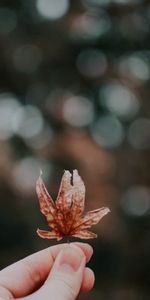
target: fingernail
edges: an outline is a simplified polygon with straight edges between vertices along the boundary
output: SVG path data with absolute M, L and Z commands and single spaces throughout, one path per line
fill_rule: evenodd
M 62 250 L 59 262 L 59 269 L 66 271 L 66 270 L 70 269 L 75 272 L 79 269 L 83 261 L 85 261 L 85 256 L 83 252 L 77 247 L 73 246 L 68 246 Z

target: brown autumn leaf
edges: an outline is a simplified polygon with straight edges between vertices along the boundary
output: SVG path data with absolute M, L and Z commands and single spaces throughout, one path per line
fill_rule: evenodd
M 52 231 L 47 231 L 38 229 L 37 232 L 40 237 L 45 238 L 51 239 L 55 238 L 59 240 L 66 236 L 72 236 L 84 239 L 96 238 L 98 236 L 94 233 L 86 230 L 92 226 L 97 224 L 103 216 L 110 212 L 109 208 L 104 207 L 88 212 L 84 215 L 85 190 L 85 186 L 81 178 L 78 174 L 77 170 L 73 171 L 72 185 L 71 182 L 71 178 L 72 176 L 70 172 L 66 170 L 62 178 L 58 195 L 56 201 L 54 202 L 48 192 L 40 175 L 37 181 L 36 185 L 36 189 L 39 200 L 41 212 L 44 214 L 48 222 L 48 224 L 52 229 Z

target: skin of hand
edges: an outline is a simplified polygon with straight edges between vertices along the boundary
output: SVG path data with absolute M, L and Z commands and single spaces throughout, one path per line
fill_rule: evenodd
M 92 247 L 88 244 L 84 243 L 72 243 L 68 244 L 61 244 L 54 246 L 48 248 L 33 254 L 7 267 L 0 272 L 0 300 L 18 299 L 27 300 L 49 300 L 53 299 L 58 300 L 75 300 L 80 292 L 87 292 L 91 290 L 94 284 L 94 274 L 92 270 L 86 267 L 86 264 L 90 259 L 93 253 Z

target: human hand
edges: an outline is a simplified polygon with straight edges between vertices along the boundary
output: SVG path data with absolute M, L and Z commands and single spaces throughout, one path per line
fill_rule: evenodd
M 86 267 L 86 263 L 90 260 L 93 251 L 90 245 L 83 243 L 73 243 L 69 244 L 61 244 L 53 246 L 31 255 L 7 267 L 0 272 L 0 300 L 16 299 L 33 300 L 74 300 L 80 291 L 88 291 L 93 287 L 94 281 L 94 274 L 92 270 Z

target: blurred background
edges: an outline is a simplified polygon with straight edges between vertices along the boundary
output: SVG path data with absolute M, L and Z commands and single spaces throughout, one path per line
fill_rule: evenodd
M 55 244 L 57 241 L 41 240 L 36 233 L 37 227 L 48 229 L 44 216 L 40 212 L 37 197 L 35 193 L 35 183 L 41 169 L 43 173 L 43 178 L 51 195 L 56 198 L 61 177 L 65 168 L 69 170 L 78 169 L 86 185 L 86 210 L 108 205 L 112 212 L 102 220 L 93 230 L 98 233 L 98 238 L 89 242 L 94 248 L 94 256 L 90 264 L 96 275 L 95 287 L 89 295 L 82 295 L 78 299 L 107 300 L 144 300 L 150 298 L 150 177 L 149 173 L 150 161 L 150 58 L 150 2 L 145 0 L 15 0 L 0 0 L 0 245 L 0 262 L 1 268 L 33 252 Z

